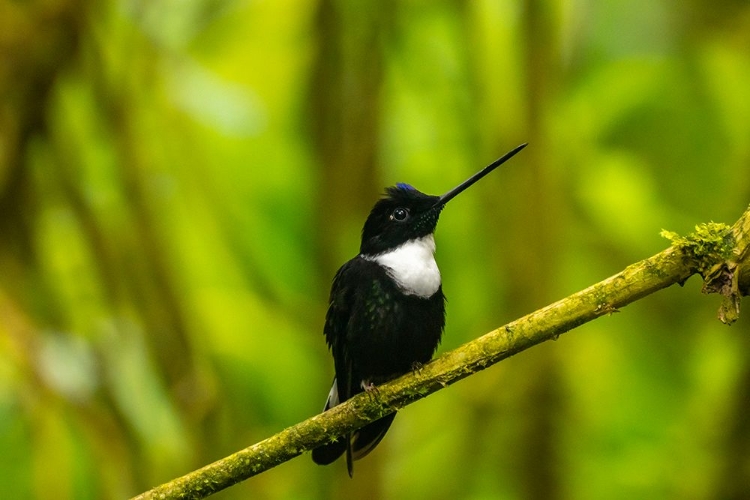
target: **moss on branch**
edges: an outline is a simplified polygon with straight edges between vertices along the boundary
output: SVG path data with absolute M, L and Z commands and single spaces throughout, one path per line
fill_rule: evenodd
M 698 267 L 698 272 L 704 279 L 703 293 L 719 293 L 722 297 L 722 302 L 718 312 L 718 318 L 727 325 L 733 323 L 739 318 L 741 297 L 748 294 L 750 290 L 750 254 L 748 242 L 750 238 L 750 206 L 734 226 L 718 223 L 710 223 L 698 225 L 695 232 L 683 237 L 666 230 L 662 231 L 662 236 L 667 238 L 686 255 L 692 256 Z
M 750 223 L 750 207 L 733 227 L 711 223 L 698 226 L 695 233 L 684 237 L 668 232 L 663 233 L 674 243 L 671 247 L 649 258 L 629 266 L 621 272 L 588 288 L 505 325 L 437 358 L 418 371 L 381 385 L 376 395 L 363 393 L 328 411 L 310 418 L 243 450 L 137 496 L 136 500 L 171 498 L 203 498 L 266 470 L 350 432 L 539 343 L 552 339 L 586 322 L 618 311 L 629 303 L 676 283 L 681 284 L 693 274 L 700 273 L 705 279 L 704 291 L 709 293 L 717 291 L 725 297 L 720 318 L 727 323 L 738 314 L 740 296 L 748 291 Z

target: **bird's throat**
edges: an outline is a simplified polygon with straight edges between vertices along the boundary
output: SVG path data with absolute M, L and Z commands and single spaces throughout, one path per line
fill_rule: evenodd
M 429 298 L 437 292 L 441 284 L 440 272 L 434 257 L 435 247 L 434 235 L 430 234 L 423 237 L 410 240 L 393 249 L 374 256 L 362 256 L 366 259 L 373 261 L 386 268 L 388 274 L 406 295 L 415 295 L 422 298 Z

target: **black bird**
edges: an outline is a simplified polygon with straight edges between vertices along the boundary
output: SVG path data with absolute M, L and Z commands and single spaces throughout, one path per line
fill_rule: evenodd
M 339 268 L 333 281 L 324 329 L 326 340 L 334 359 L 335 377 L 323 411 L 333 407 L 361 392 L 373 390 L 375 385 L 397 377 L 429 361 L 440 342 L 445 322 L 445 299 L 442 290 L 440 273 L 434 258 L 435 244 L 433 235 L 441 212 L 446 203 L 524 148 L 523 143 L 442 196 L 427 195 L 402 182 L 387 189 L 384 197 L 375 204 L 364 225 L 359 254 Z M 330 464 L 346 452 L 348 474 L 353 475 L 353 461 L 362 458 L 375 448 L 387 431 L 395 417 L 394 413 L 367 425 L 347 436 L 313 450 L 312 457 L 315 463 L 322 465 Z

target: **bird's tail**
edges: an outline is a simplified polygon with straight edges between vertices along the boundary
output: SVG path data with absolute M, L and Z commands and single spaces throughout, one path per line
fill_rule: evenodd
M 343 437 L 312 450 L 312 458 L 315 463 L 321 465 L 328 465 L 346 453 L 347 465 L 349 476 L 353 476 L 353 461 L 361 459 L 372 451 L 380 442 L 389 428 L 395 417 L 395 412 L 371 423 L 349 435 Z M 339 399 L 336 380 L 334 379 L 333 385 L 329 394 L 324 410 L 325 411 L 339 404 Z
M 350 449 L 351 437 L 348 435 L 326 444 L 312 450 L 312 458 L 315 463 L 319 465 L 327 465 L 333 462 Z M 323 410 L 326 411 L 340 403 L 339 398 L 337 379 L 335 377 Z M 350 476 L 352 475 L 352 467 L 349 466 Z M 350 457 L 352 453 L 348 452 L 346 456 Z M 347 459 L 348 464 L 351 463 L 351 459 Z
M 351 452 L 353 460 L 359 460 L 371 452 L 379 443 L 385 435 L 394 419 L 396 414 L 392 413 L 384 417 L 367 425 L 359 430 L 354 432 L 351 438 Z
M 350 477 L 353 476 L 353 461 L 361 459 L 372 451 L 379 443 L 383 438 L 395 417 L 395 412 L 369 424 L 348 436 L 343 437 L 337 440 L 312 450 L 312 458 L 315 463 L 321 465 L 328 465 L 336 460 L 345 453 L 347 458 L 347 467 Z
M 346 452 L 349 439 L 344 437 L 337 440 L 321 446 L 313 450 L 312 451 L 312 458 L 315 463 L 319 465 L 327 465 L 333 462 Z

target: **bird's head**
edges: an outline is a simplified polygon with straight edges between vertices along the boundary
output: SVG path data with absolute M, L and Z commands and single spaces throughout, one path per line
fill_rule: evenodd
M 399 246 L 407 241 L 429 235 L 434 232 L 441 211 L 444 205 L 439 204 L 440 197 L 425 194 L 407 184 L 400 183 L 395 186 L 387 188 L 385 194 L 375 205 L 369 215 L 363 228 L 360 253 L 364 255 L 377 255 Z
M 456 187 L 441 196 L 427 195 L 407 184 L 401 183 L 386 189 L 385 195 L 377 202 L 371 211 L 363 227 L 360 254 L 374 256 L 395 248 L 411 240 L 420 238 L 432 234 L 435 230 L 441 211 L 449 201 L 520 151 L 527 145 L 522 144 L 480 171 Z

